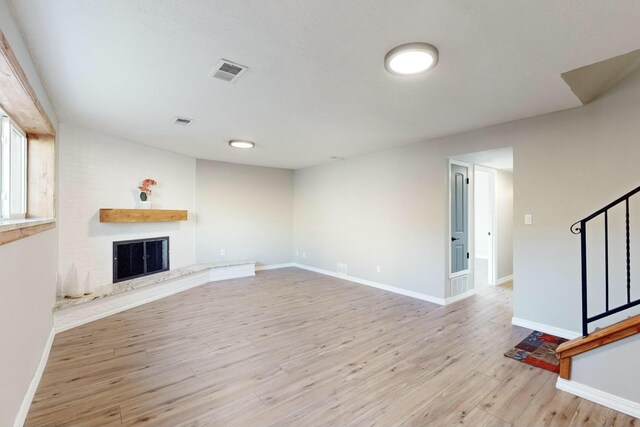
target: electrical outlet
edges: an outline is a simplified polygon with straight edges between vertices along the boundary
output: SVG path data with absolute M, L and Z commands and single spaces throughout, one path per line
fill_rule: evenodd
M 223 256 L 227 255 L 226 254 L 226 250 L 225 249 L 221 249 L 220 251 L 220 255 Z
M 302 257 L 305 258 L 306 258 L 306 252 L 303 251 L 302 253 Z
M 376 268 L 376 270 L 379 274 L 381 271 L 381 267 L 379 264 Z
M 299 255 L 299 251 L 296 250 L 295 252 L 295 256 L 298 257 Z

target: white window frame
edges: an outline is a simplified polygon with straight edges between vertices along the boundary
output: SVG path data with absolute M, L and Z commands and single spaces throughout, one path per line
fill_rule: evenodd
M 27 200 L 27 139 L 26 134 L 7 114 L 0 110 L 0 216 L 0 220 L 23 219 L 26 217 Z M 12 193 L 16 191 L 16 185 L 21 193 L 20 200 L 17 206 L 13 201 Z M 18 161 L 20 169 L 17 174 L 13 173 L 12 169 L 14 164 L 14 156 L 20 156 Z M 18 151 L 15 150 L 14 132 L 21 138 Z M 14 180 L 15 174 L 19 177 L 19 182 L 15 184 Z

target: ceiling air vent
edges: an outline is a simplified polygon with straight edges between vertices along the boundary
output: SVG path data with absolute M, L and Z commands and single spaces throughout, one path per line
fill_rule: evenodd
M 187 118 L 183 117 L 175 117 L 174 124 L 179 125 L 186 126 L 192 123 L 192 119 Z
M 211 72 L 209 76 L 229 82 L 235 82 L 247 69 L 247 67 L 227 60 L 226 59 L 222 59 Z

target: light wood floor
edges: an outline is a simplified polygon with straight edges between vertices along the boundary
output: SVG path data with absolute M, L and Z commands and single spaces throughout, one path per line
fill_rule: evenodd
M 481 294 L 444 308 L 425 302 L 293 268 L 260 272 L 256 277 L 208 284 L 77 328 L 57 335 L 46 370 L 28 416 L 26 426 L 172 426 L 231 425 L 254 426 L 376 425 L 467 426 L 620 426 L 633 425 L 637 420 L 555 389 L 556 375 L 503 357 L 503 353 L 530 332 L 510 325 L 512 292 L 509 287 L 491 288 Z

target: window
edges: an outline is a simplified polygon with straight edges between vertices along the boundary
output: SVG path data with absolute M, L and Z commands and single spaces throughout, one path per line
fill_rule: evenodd
M 19 128 L 15 124 L 1 109 L 0 112 L 0 219 L 14 219 L 25 218 L 26 214 L 27 188 L 26 176 L 27 170 L 27 139 L 25 133 Z

